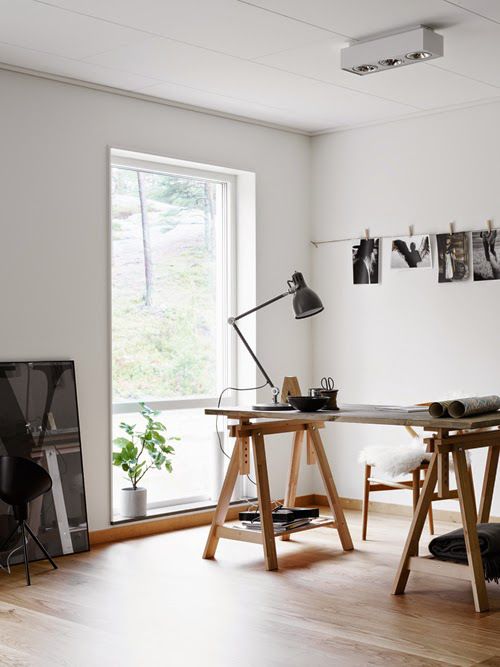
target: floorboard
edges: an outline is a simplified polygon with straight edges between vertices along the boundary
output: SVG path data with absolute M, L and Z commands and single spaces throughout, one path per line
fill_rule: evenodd
M 10 577 L 0 572 L 0 666 L 21 667 L 119 665 L 249 667 L 393 666 L 500 665 L 500 588 L 488 583 L 492 612 L 474 614 L 469 583 L 411 574 L 406 595 L 393 597 L 389 592 L 410 519 L 389 515 L 371 514 L 368 542 L 360 542 L 360 512 L 346 512 L 355 544 L 355 552 L 342 552 L 336 531 L 326 527 L 292 536 L 289 542 L 277 541 L 280 571 L 267 573 L 263 568 L 262 551 L 258 545 L 221 540 L 216 561 L 201 560 L 208 527 L 196 528 L 95 547 L 92 552 L 58 559 L 59 570 L 53 572 L 42 563 L 33 564 L 33 586 L 25 588 L 22 567 L 16 567 Z M 437 523 L 437 530 L 442 533 L 457 526 Z M 423 547 L 429 538 L 424 534 Z

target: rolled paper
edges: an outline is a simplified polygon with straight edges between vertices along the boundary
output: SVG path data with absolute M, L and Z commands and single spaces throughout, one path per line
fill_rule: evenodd
M 467 416 L 487 413 L 497 411 L 500 407 L 500 397 L 496 395 L 488 395 L 490 396 L 478 397 L 473 397 L 458 399 L 451 402 L 448 407 L 448 412 L 452 418 L 459 418 Z
M 452 401 L 442 401 L 440 402 L 433 402 L 429 407 L 429 414 L 433 417 L 437 418 L 441 417 L 445 417 L 449 415 L 448 408 Z

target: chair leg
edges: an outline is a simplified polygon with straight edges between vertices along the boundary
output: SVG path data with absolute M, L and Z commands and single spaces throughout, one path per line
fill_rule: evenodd
M 412 471 L 412 480 L 413 502 L 413 511 L 415 511 L 419 499 L 420 491 L 420 467 Z
M 25 528 L 25 524 L 24 520 L 21 524 L 21 528 L 23 547 L 24 558 L 24 562 L 26 582 L 29 587 L 31 585 L 29 569 L 29 562 L 27 548 L 27 544 Z
M 429 506 L 428 515 L 427 515 L 429 526 L 429 531 L 430 535 L 434 535 L 435 534 L 434 529 L 434 522 L 433 518 L 432 501 Z M 422 469 L 424 470 L 424 480 L 427 473 L 426 469 Z
M 45 556 L 49 561 L 54 569 L 58 569 L 58 567 L 46 550 L 44 547 L 35 535 L 27 522 L 24 522 L 24 525 L 33 539 Z
M 433 514 L 432 507 L 432 503 L 429 508 L 428 514 L 429 530 L 430 535 L 435 535 L 434 528 Z
M 371 465 L 365 465 L 364 480 L 363 504 L 362 507 L 362 539 L 364 542 L 367 538 L 367 532 L 368 512 L 369 502 L 370 484 L 369 479 L 371 475 Z

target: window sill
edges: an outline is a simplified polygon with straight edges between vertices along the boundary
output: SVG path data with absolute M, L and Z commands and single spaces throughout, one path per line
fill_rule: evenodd
M 208 503 L 206 500 L 194 503 L 190 503 L 183 505 L 177 505 L 169 507 L 163 507 L 148 509 L 145 517 L 130 518 L 122 517 L 119 513 L 113 514 L 110 524 L 113 526 L 150 520 L 150 519 L 166 517 L 178 515 L 185 515 L 214 509 L 217 503 Z M 256 502 L 257 498 L 244 498 L 230 503 L 230 507 L 245 507 L 252 503 Z

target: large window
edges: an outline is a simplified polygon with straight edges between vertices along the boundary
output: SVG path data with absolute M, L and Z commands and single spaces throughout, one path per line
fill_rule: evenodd
M 138 404 L 142 402 L 161 411 L 159 418 L 167 424 L 168 434 L 181 439 L 174 443 L 173 472 L 151 469 L 141 484 L 148 488 L 148 509 L 196 503 L 210 504 L 216 494 L 223 467 L 223 458 L 215 437 L 213 420 L 203 417 L 203 407 L 216 401 L 219 393 L 231 381 L 233 361 L 226 322 L 234 295 L 233 265 L 235 184 L 232 176 L 211 171 L 183 168 L 116 151 L 111 156 L 112 327 L 113 438 L 119 435 L 119 422 L 139 423 Z M 119 519 L 119 490 L 127 484 L 122 469 L 113 466 L 114 519 Z

